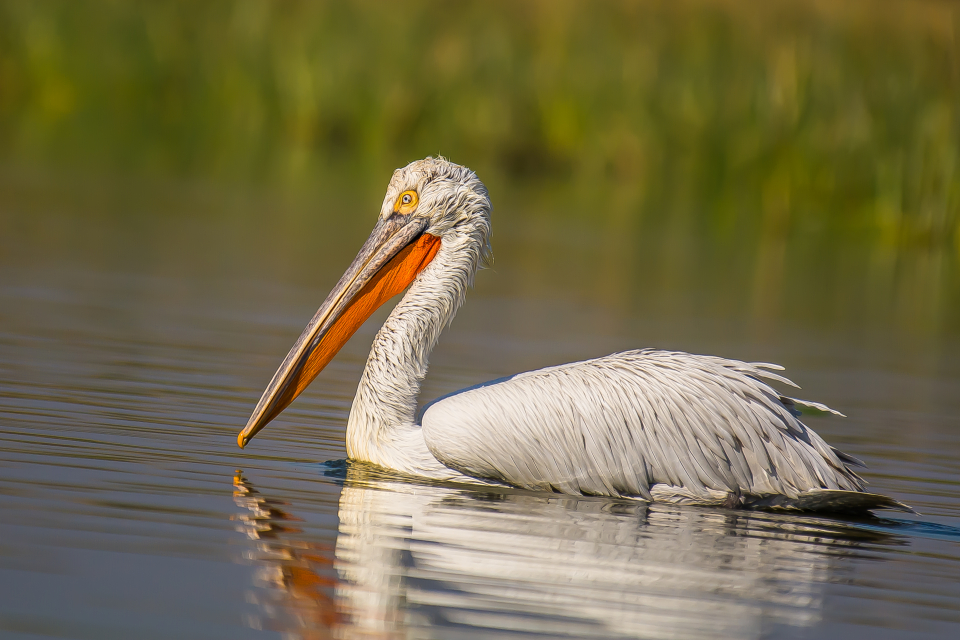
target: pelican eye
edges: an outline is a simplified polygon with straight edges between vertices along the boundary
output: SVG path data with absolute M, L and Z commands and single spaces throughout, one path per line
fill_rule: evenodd
M 397 199 L 394 206 L 394 211 L 403 215 L 411 214 L 416 208 L 419 200 L 417 192 L 412 190 L 409 190 L 402 193 Z

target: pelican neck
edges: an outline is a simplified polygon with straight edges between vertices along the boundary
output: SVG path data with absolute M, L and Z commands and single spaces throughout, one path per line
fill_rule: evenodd
M 439 464 L 426 449 L 416 423 L 417 400 L 422 382 L 427 372 L 430 355 L 442 331 L 452 320 L 464 300 L 466 291 L 478 267 L 482 245 L 472 235 L 451 232 L 441 237 L 441 247 L 433 261 L 422 271 L 383 324 L 374 339 L 349 416 L 346 439 L 348 457 L 403 471 L 422 472 Z

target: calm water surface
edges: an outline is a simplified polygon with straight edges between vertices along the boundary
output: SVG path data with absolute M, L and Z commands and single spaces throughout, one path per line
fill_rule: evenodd
M 752 284 L 731 279 L 726 288 L 702 287 L 722 265 L 697 267 L 671 291 L 655 288 L 661 274 L 638 275 L 622 286 L 597 287 L 581 274 L 610 268 L 607 235 L 586 236 L 560 220 L 557 234 L 540 235 L 538 224 L 495 220 L 498 266 L 486 272 L 435 354 L 426 399 L 484 379 L 628 347 L 657 346 L 783 363 L 806 395 L 841 409 L 849 419 L 810 418 L 810 424 L 832 443 L 868 462 L 871 487 L 915 506 L 922 514 L 851 520 L 690 508 L 412 483 L 344 460 L 343 430 L 355 386 L 380 313 L 368 323 L 306 394 L 242 452 L 234 439 L 278 363 L 361 242 L 372 213 L 335 236 L 275 219 L 240 220 L 233 228 L 215 216 L 190 215 L 78 218 L 67 203 L 38 213 L 7 203 L 3 215 L 0 295 L 0 634 L 5 638 L 696 638 L 915 638 L 960 636 L 960 344 L 955 330 L 942 324 L 925 333 L 895 322 L 815 322 L 724 307 Z

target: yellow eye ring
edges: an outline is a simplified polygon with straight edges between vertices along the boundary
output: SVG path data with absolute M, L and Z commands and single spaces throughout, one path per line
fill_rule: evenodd
M 417 192 L 412 190 L 408 190 L 400 194 L 397 199 L 394 206 L 394 212 L 404 215 L 412 213 L 416 208 L 419 200 Z

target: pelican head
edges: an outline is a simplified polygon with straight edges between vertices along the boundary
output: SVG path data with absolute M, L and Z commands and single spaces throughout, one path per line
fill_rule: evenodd
M 396 170 L 391 179 L 374 229 L 356 257 L 309 323 L 276 372 L 238 438 L 239 447 L 243 447 L 268 423 L 283 411 L 315 378 L 370 315 L 385 302 L 407 288 L 434 259 L 443 247 L 455 247 L 470 254 L 470 276 L 489 254 L 490 217 L 491 207 L 487 190 L 472 170 L 443 159 L 427 157 Z

